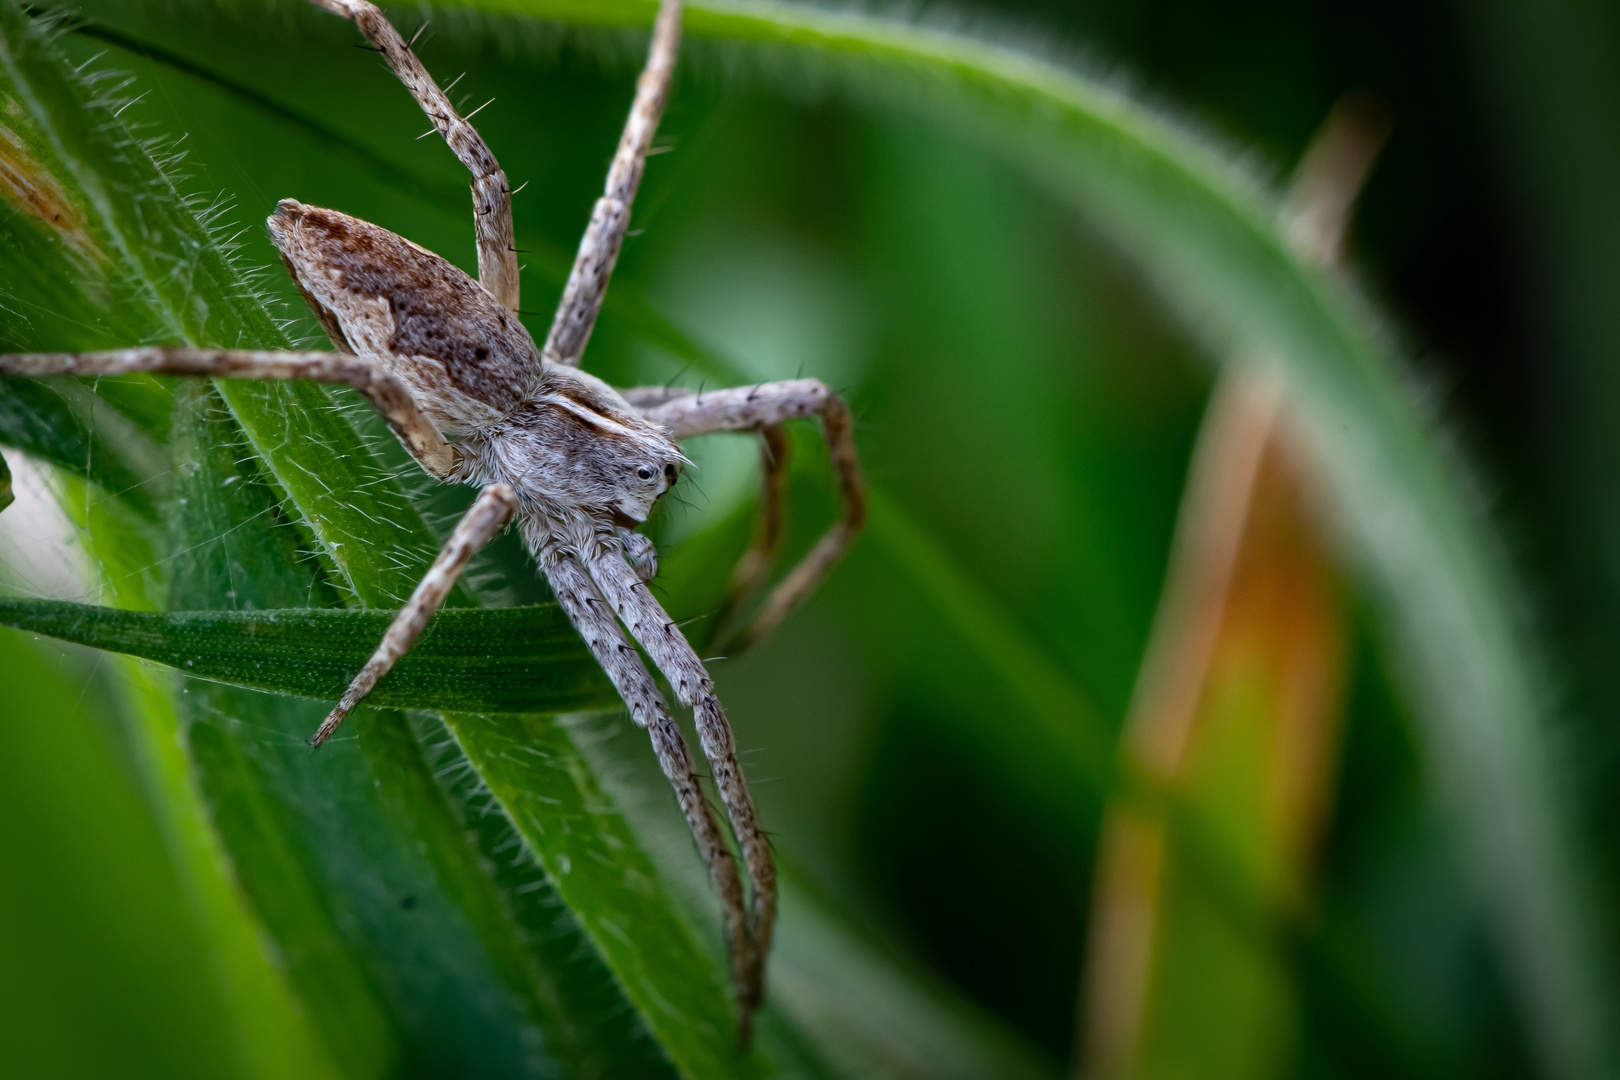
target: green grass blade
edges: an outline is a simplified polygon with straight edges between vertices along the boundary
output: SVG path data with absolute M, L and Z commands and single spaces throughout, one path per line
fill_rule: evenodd
M 163 663 L 193 676 L 238 686 L 333 702 L 368 658 L 390 621 L 391 613 L 324 609 L 290 609 L 148 613 L 54 601 L 0 599 L 0 624 Z M 548 605 L 518 609 L 449 611 L 436 618 L 417 646 L 369 696 L 369 705 L 507 713 L 572 711 L 609 706 L 618 699 L 599 670 L 575 662 L 585 648 L 559 608 Z
M 544 716 L 497 717 L 458 713 L 449 717 L 449 731 L 470 753 L 480 775 L 540 856 L 546 875 L 521 884 L 550 889 L 575 912 L 671 1055 L 692 1076 L 751 1075 L 759 1060 L 741 1059 L 726 1049 L 729 1007 L 723 981 L 658 887 L 656 874 L 617 812 L 604 799 L 566 731 Z M 370 654 L 390 618 L 386 613 L 286 609 L 156 614 L 48 601 L 0 600 L 0 623 L 169 664 L 187 674 L 239 686 L 330 700 Z M 407 660 L 369 698 L 372 705 L 535 713 L 598 707 L 616 700 L 600 674 L 583 687 L 558 687 L 552 654 L 569 655 L 584 648 L 558 608 L 548 605 L 536 608 L 444 612 Z M 397 737 L 388 744 L 398 760 L 376 772 L 407 776 L 419 769 Z M 680 997 L 658 993 L 658 988 L 685 984 Z M 352 787 L 355 778 L 334 778 L 334 788 Z M 705 971 L 710 977 L 694 983 L 692 970 Z
M 653 866 L 621 814 L 604 794 L 566 730 L 549 717 L 502 718 L 454 713 L 446 718 L 452 731 L 540 858 L 559 895 L 572 907 L 671 1058 L 691 1077 L 760 1076 L 769 1071 L 759 1054 L 738 1053 L 724 971 L 699 947 L 690 928 L 677 916 Z

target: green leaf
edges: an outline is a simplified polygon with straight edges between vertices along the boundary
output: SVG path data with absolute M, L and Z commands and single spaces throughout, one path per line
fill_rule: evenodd
M 298 1077 L 323 1080 L 341 1075 L 318 1038 L 306 1006 L 292 994 L 264 929 L 236 881 L 229 857 L 211 823 L 187 758 L 170 680 L 154 670 L 125 659 L 119 666 L 125 690 L 149 806 L 161 829 L 198 923 L 208 932 L 222 1000 L 231 1010 L 237 1043 L 250 1075 L 267 1078 Z
M 502 718 L 470 714 L 447 715 L 448 725 L 518 829 L 537 852 L 560 897 L 569 904 L 672 1059 L 692 1077 L 761 1076 L 771 1072 L 758 1054 L 742 1055 L 737 1051 L 723 966 L 712 962 L 673 907 L 656 871 L 620 813 L 606 797 L 566 729 L 547 717 Z M 693 978 L 694 971 L 705 972 L 709 978 Z M 666 990 L 685 987 L 678 997 Z
M 323 609 L 287 609 L 148 613 L 54 601 L 0 599 L 0 624 L 164 663 L 192 676 L 243 687 L 334 702 L 372 653 L 391 619 L 390 613 Z M 548 605 L 515 609 L 447 611 L 435 619 L 413 650 L 367 698 L 369 705 L 506 713 L 575 711 L 610 706 L 618 699 L 599 669 L 578 662 L 586 650 L 559 607 Z

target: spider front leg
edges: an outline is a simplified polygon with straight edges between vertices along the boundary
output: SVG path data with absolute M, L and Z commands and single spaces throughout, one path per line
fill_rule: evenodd
M 461 574 L 468 560 L 511 520 L 516 507 L 516 495 L 506 484 L 493 484 L 485 487 L 461 521 L 403 608 L 395 616 L 364 668 L 351 682 L 339 702 L 310 739 L 311 746 L 318 746 L 330 738 L 350 712 L 415 644 Z
M 689 751 L 661 693 L 635 648 L 628 642 L 615 615 L 601 597 L 595 583 L 560 540 L 551 539 L 537 547 L 537 557 L 555 595 L 630 710 L 634 722 L 648 730 L 661 767 L 671 786 L 721 897 L 734 983 L 738 989 L 738 1017 L 740 1040 L 746 1046 L 750 1039 L 752 1015 L 762 996 L 763 950 L 750 931 L 739 873 L 701 789 Z
M 595 204 L 542 352 L 544 360 L 578 367 L 596 320 L 629 224 L 630 211 L 665 104 L 676 61 L 680 37 L 681 7 L 679 0 L 662 0 L 655 23 L 647 62 L 639 78 L 631 111 L 609 170 L 604 193 Z
M 735 737 L 703 663 L 644 582 L 614 546 L 603 544 L 587 555 L 588 571 L 619 619 L 662 671 L 681 702 L 692 710 L 703 750 L 754 885 L 750 929 L 758 966 L 740 988 L 739 998 L 752 993 L 752 1004 L 757 1004 L 761 993 L 763 959 L 770 949 L 776 906 L 776 871 L 769 843 L 760 827 L 755 807 L 736 755 Z
M 823 433 L 840 487 L 841 517 L 772 592 L 741 639 L 746 648 L 770 633 L 788 613 L 823 580 L 865 524 L 866 502 L 864 482 L 853 438 L 853 421 L 846 403 L 818 380 L 804 379 L 677 396 L 642 407 L 644 417 L 667 428 L 677 440 L 719 431 L 759 428 L 765 431 L 787 419 L 816 415 L 821 418 Z M 779 513 L 779 502 L 773 507 L 773 477 L 767 468 L 764 513 Z M 629 401 L 649 401 L 666 396 L 653 391 L 627 391 Z
M 360 31 L 379 49 L 397 77 L 404 84 L 455 155 L 472 174 L 479 282 L 498 302 L 511 311 L 518 311 L 520 294 L 510 193 L 506 177 L 494 156 L 470 122 L 460 115 L 397 31 L 375 5 L 364 0 L 311 0 L 316 6 L 352 20 Z

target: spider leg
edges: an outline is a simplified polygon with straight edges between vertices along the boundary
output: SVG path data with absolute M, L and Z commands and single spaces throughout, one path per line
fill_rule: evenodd
M 455 155 L 472 174 L 479 281 L 496 300 L 511 311 L 518 311 L 520 291 L 510 196 L 507 180 L 495 157 L 470 122 L 461 116 L 380 9 L 366 0 L 310 0 L 324 10 L 351 19 L 363 34 L 381 51 L 392 70 L 416 100 Z
M 753 539 L 734 569 L 727 597 L 717 616 L 712 643 L 723 649 L 735 634 L 740 613 L 749 605 L 770 574 L 785 530 L 786 483 L 791 459 L 791 444 L 781 423 L 759 426 L 761 441 L 761 488 L 759 520 Z
M 609 170 L 604 195 L 595 204 L 542 352 L 545 360 L 577 367 L 591 333 L 628 227 L 631 205 L 642 177 L 646 158 L 664 108 L 680 42 L 681 0 L 662 0 L 655 23 L 647 63 L 639 78 L 631 111 Z
M 675 386 L 644 386 L 642 387 L 620 388 L 619 392 L 632 407 L 643 413 L 651 409 L 683 397 L 690 396 L 698 392 L 687 387 Z
M 842 515 L 769 596 L 743 637 L 743 645 L 751 645 L 770 633 L 797 603 L 816 587 L 845 552 L 866 521 L 865 486 L 853 438 L 852 418 L 846 403 L 818 380 L 803 379 L 679 396 L 642 410 L 646 418 L 667 428 L 676 440 L 712 432 L 770 426 L 791 418 L 819 415 L 828 450 L 839 481 Z
M 540 548 L 538 559 L 558 600 L 627 705 L 635 722 L 648 730 L 659 764 L 671 785 L 721 897 L 734 981 L 738 988 L 738 1025 L 744 1045 L 748 1042 L 753 1011 L 759 999 L 758 976 L 760 955 L 749 929 L 739 871 L 702 791 L 686 744 L 655 681 L 580 562 L 556 540 Z
M 452 447 L 421 411 L 403 383 L 376 364 L 344 353 L 236 350 L 183 347 L 142 347 L 86 353 L 36 353 L 0 355 L 0 375 L 30 376 L 65 375 L 121 375 L 139 372 L 183 376 L 255 379 L 299 379 L 354 387 L 376 407 L 405 447 L 428 472 L 442 479 L 448 476 L 456 461 Z
M 397 613 L 369 660 L 345 691 L 340 700 L 309 741 L 312 747 L 325 742 L 382 677 L 411 649 L 441 605 L 470 558 L 510 520 L 516 508 L 516 497 L 511 488 L 503 484 L 491 484 L 480 493 L 402 609 Z
M 776 907 L 776 870 L 768 841 L 760 828 L 752 798 L 736 756 L 735 739 L 709 675 L 693 649 L 641 579 L 613 546 L 602 545 L 588 557 L 589 573 L 632 637 L 644 648 L 669 681 L 679 700 L 691 708 L 704 752 L 753 882 L 751 922 L 754 966 L 739 986 L 739 1009 L 758 1006 L 763 993 L 763 963 L 770 947 Z

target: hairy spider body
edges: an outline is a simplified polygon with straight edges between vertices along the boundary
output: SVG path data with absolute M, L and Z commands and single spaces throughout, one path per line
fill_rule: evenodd
M 733 734 L 703 663 L 647 587 L 658 566 L 652 543 L 635 530 L 688 464 L 675 440 L 714 431 L 757 431 L 763 446 L 762 526 L 734 576 L 721 635 L 765 583 L 780 541 L 787 446 L 782 421 L 819 416 L 840 487 L 842 517 L 762 603 L 742 637 L 751 642 L 770 630 L 825 576 L 865 521 L 864 490 L 847 406 L 821 383 L 807 379 L 703 393 L 667 388 L 616 389 L 578 369 L 628 226 L 630 210 L 673 73 L 680 30 L 680 0 L 663 0 L 632 109 L 545 343 L 539 348 L 517 316 L 519 285 L 507 178 L 475 129 L 459 114 L 380 10 L 366 0 L 311 0 L 318 6 L 353 20 L 406 86 L 471 175 L 479 274 L 476 281 L 444 259 L 385 229 L 335 211 L 282 200 L 267 225 L 283 262 L 336 348 L 336 353 L 170 347 L 0 356 L 0 375 L 155 373 L 222 378 L 295 378 L 353 386 L 371 401 L 419 465 L 441 481 L 479 485 L 482 490 L 363 668 L 310 741 L 323 743 L 418 638 L 475 551 L 513 520 L 564 609 L 651 742 L 720 894 L 737 998 L 739 1038 L 746 1045 L 763 988 L 776 904 L 775 866 L 736 756 Z M 703 752 L 752 883 L 747 891 L 702 788 L 689 749 L 636 645 L 650 657 L 693 716 Z
M 474 280 L 445 259 L 379 227 L 337 212 L 283 200 L 267 223 L 272 238 L 300 290 L 338 349 L 373 363 L 402 382 L 427 419 L 442 434 L 458 437 L 441 480 L 478 485 L 505 484 L 516 494 L 519 520 L 536 522 L 538 528 L 588 535 L 603 521 L 629 526 L 644 522 L 657 498 L 671 486 L 687 460 L 661 427 L 646 420 L 609 384 L 576 368 L 544 361 L 527 328 Z

